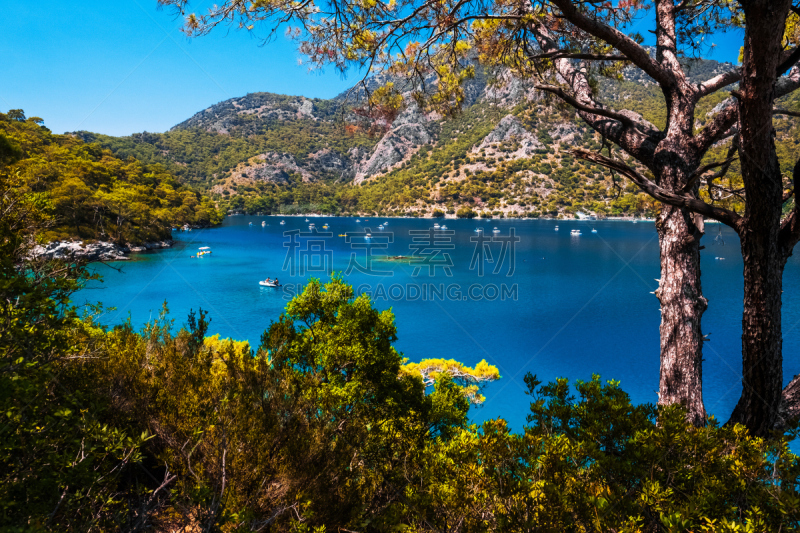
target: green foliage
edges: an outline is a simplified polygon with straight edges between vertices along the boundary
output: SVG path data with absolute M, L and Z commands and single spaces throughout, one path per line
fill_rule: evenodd
M 46 194 L 52 206 L 55 220 L 43 237 L 50 240 L 70 237 L 110 240 L 124 244 L 128 242 L 137 244 L 143 241 L 169 238 L 171 227 L 184 224 L 207 226 L 220 223 L 222 216 L 208 198 L 180 184 L 159 165 L 145 166 L 133 159 L 122 160 L 96 144 L 86 144 L 73 136 L 52 134 L 36 117 L 22 119 L 0 114 L 0 162 L 8 165 L 7 172 L 20 175 L 25 192 Z

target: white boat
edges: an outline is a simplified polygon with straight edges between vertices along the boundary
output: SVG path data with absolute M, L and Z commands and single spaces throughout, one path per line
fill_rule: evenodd
M 433 227 L 435 229 L 439 229 L 440 227 L 441 226 L 437 223 L 435 223 Z
M 371 237 L 371 233 L 367 233 L 365 237 L 366 240 L 371 239 L 372 235 Z
M 389 224 L 388 221 L 386 221 L 382 224 L 385 226 Z
M 594 227 L 591 231 L 591 233 L 597 233 L 597 231 Z
M 356 222 L 359 223 L 362 221 L 360 219 L 356 219 Z
M 280 223 L 280 225 L 285 225 L 285 220 L 282 220 Z
M 310 231 L 311 229 L 315 229 L 315 225 L 314 223 L 310 223 L 309 226 Z
M 477 233 L 482 233 L 483 231 L 483 229 L 481 228 L 477 228 L 473 231 Z
M 579 236 L 581 235 L 581 231 L 578 229 L 574 229 L 570 232 L 572 236 Z
M 554 229 L 556 230 L 554 231 L 559 231 L 559 227 L 557 224 Z
M 266 226 L 266 222 L 264 221 L 262 221 L 261 226 L 264 227 Z
M 500 230 L 496 227 L 494 227 L 492 231 L 494 232 L 492 233 L 500 233 Z
M 445 225 L 443 225 L 439 228 L 442 230 L 447 230 L 447 226 Z
M 383 225 L 379 225 L 378 228 L 380 230 L 384 230 L 384 226 Z
M 280 285 L 272 281 L 269 282 L 262 280 L 260 282 L 259 280 L 259 285 L 267 287 L 279 287 Z
M 253 223 L 251 222 L 250 221 L 249 226 L 253 226 Z

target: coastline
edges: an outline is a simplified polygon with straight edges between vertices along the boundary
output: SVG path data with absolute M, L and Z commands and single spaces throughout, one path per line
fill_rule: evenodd
M 129 243 L 123 246 L 115 243 L 104 241 L 99 241 L 91 243 L 85 243 L 80 240 L 73 240 L 53 241 L 44 245 L 37 245 L 33 250 L 31 255 L 36 258 L 57 259 L 76 259 L 90 262 L 101 261 L 124 261 L 130 259 L 129 254 L 173 247 L 174 240 L 169 240 L 145 242 L 138 246 Z

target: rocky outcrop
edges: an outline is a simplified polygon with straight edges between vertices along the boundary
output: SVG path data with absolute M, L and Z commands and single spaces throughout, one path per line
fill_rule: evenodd
M 167 248 L 173 245 L 173 241 L 160 241 L 144 243 L 140 246 L 121 246 L 113 243 L 105 242 L 84 243 L 80 241 L 56 241 L 43 245 L 36 246 L 32 253 L 33 257 L 51 259 L 74 259 L 88 261 L 113 261 L 128 260 L 127 254 L 133 252 L 142 252 L 155 249 Z
M 397 163 L 412 155 L 419 147 L 432 141 L 434 137 L 427 128 L 429 121 L 427 117 L 421 112 L 416 104 L 411 104 L 401 113 L 393 123 L 391 128 L 374 149 L 368 160 L 357 168 L 354 181 L 357 184 L 372 175 L 384 172 Z
M 502 119 L 498 124 L 482 141 L 472 152 L 478 152 L 483 149 L 491 148 L 500 143 L 507 141 L 516 141 L 521 146 L 513 152 L 513 156 L 518 157 L 529 157 L 534 151 L 543 147 L 540 141 L 521 124 L 517 118 L 510 114 Z

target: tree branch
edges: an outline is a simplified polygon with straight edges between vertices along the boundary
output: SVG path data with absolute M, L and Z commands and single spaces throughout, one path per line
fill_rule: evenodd
M 628 61 L 627 57 L 623 55 L 605 54 L 579 53 L 572 53 L 560 50 L 558 51 L 550 52 L 529 56 L 527 58 L 532 60 L 543 59 L 571 59 L 584 60 L 607 61 Z
M 796 117 L 800 117 L 800 112 L 782 109 L 773 109 L 773 114 L 778 115 L 784 115 Z
M 685 208 L 691 211 L 723 223 L 733 228 L 738 234 L 741 219 L 740 215 L 728 210 L 710 205 L 697 198 L 684 194 L 673 193 L 661 187 L 621 161 L 609 158 L 597 153 L 578 148 L 570 152 L 582 159 L 596 163 L 611 169 L 627 177 L 643 191 L 655 199 L 664 203 L 678 207 Z
M 558 7 L 565 18 L 577 27 L 593 36 L 603 40 L 624 54 L 628 60 L 635 64 L 656 81 L 663 86 L 669 86 L 675 84 L 675 78 L 670 72 L 653 59 L 645 48 L 617 29 L 612 27 L 586 15 L 577 9 L 573 0 L 552 0 L 553 4 Z
M 718 75 L 697 85 L 698 93 L 698 99 L 713 93 L 720 89 L 738 81 L 741 79 L 741 68 L 737 68 Z

